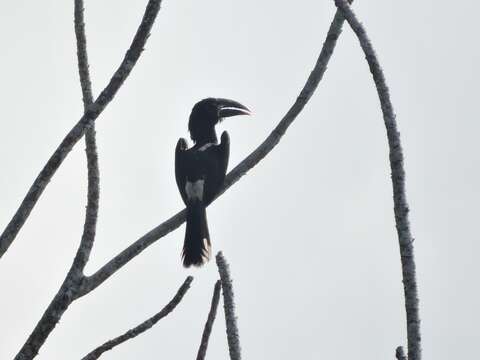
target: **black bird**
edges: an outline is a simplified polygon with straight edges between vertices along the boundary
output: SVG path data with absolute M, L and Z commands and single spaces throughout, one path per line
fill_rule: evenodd
M 221 136 L 221 141 L 219 145 L 214 126 L 226 117 L 238 115 L 250 115 L 249 109 L 238 102 L 232 100 L 220 98 L 206 98 L 195 104 L 190 115 L 188 127 L 194 146 L 189 149 L 186 140 L 182 138 L 177 143 L 175 154 L 175 169 L 176 181 L 182 198 L 187 208 L 185 237 L 182 255 L 184 267 L 188 267 L 192 265 L 199 266 L 203 265 L 210 258 L 210 238 L 206 216 L 206 208 L 214 199 L 224 182 L 228 164 L 230 143 L 228 133 L 224 131 Z

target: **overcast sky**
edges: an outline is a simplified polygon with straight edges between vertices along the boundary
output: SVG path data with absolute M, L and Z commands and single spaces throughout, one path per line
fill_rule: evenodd
M 393 359 L 396 346 L 406 344 L 406 326 L 398 242 L 395 232 L 385 129 L 374 84 L 356 38 L 346 24 L 324 79 L 312 99 L 275 150 L 207 210 L 214 253 L 221 249 L 231 265 L 244 359 Z M 227 119 L 218 130 L 228 129 L 231 137 L 230 169 L 240 161 L 265 138 L 296 98 L 314 64 L 335 11 L 333 1 L 165 0 L 143 55 L 125 84 L 97 122 L 101 178 L 101 204 L 97 238 L 87 270 L 89 275 L 132 242 L 183 207 L 174 179 L 173 152 L 179 137 L 187 137 L 187 119 L 194 102 L 209 96 L 233 98 L 252 108 L 254 116 Z M 370 35 L 390 87 L 404 146 L 407 175 L 407 189 L 416 253 L 425 359 L 469 359 L 478 354 L 480 312 L 478 215 L 480 171 L 478 96 L 480 49 L 478 45 L 478 2 L 357 0 L 353 6 Z M 73 19 L 73 1 L 0 1 L 0 97 L 2 104 L 0 127 L 0 228 L 5 227 L 39 171 L 64 136 L 82 114 L 81 92 L 78 80 Z M 184 226 L 147 249 L 99 288 L 70 307 L 41 350 L 39 359 L 78 359 L 103 342 L 126 331 L 160 310 L 171 298 L 188 274 L 196 277 L 178 309 L 145 334 L 105 354 L 103 359 L 193 359 L 197 350 L 218 272 L 213 261 L 200 269 L 183 269 L 180 260 Z M 11 359 L 25 341 L 64 278 L 81 236 L 86 198 L 86 164 L 83 142 L 79 142 L 52 180 L 12 246 L 0 262 L 0 359 Z M 105 0 L 86 2 L 86 20 L 93 90 L 97 96 L 123 57 L 143 14 L 146 1 Z M 218 314 L 207 355 L 210 360 L 228 358 L 223 312 Z

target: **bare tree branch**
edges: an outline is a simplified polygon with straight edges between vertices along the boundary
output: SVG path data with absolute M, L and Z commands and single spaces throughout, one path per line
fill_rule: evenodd
M 239 335 L 236 318 L 235 311 L 234 295 L 233 290 L 232 281 L 230 275 L 229 265 L 228 264 L 223 256 L 222 252 L 219 252 L 216 256 L 216 260 L 221 280 L 226 324 L 227 338 L 229 347 L 229 351 L 231 360 L 241 360 L 241 351 Z
M 83 0 L 75 0 L 74 5 L 74 16 L 75 30 L 77 49 L 77 55 L 78 67 L 83 98 L 84 110 L 87 111 L 88 107 L 93 103 L 93 99 L 89 69 L 86 34 L 85 35 L 84 12 L 84 5 Z
M 103 110 L 108 105 L 130 73 L 140 56 L 143 50 L 153 24 L 160 8 L 161 0 L 150 0 L 147 6 L 141 23 L 131 44 L 122 62 L 119 67 L 115 72 L 109 83 L 101 93 L 94 103 L 89 106 L 88 109 L 77 123 L 66 136 L 50 158 L 35 180 L 15 214 L 3 232 L 0 237 L 0 258 L 6 252 L 27 219 L 30 213 L 52 177 L 61 164 L 73 147 L 83 135 L 87 126 L 95 121 Z
M 43 314 L 40 320 L 37 324 L 25 343 L 16 356 L 14 360 L 28 360 L 32 359 L 37 355 L 39 350 L 45 342 L 48 337 L 53 330 L 63 314 L 74 299 L 75 292 L 81 281 L 81 277 L 78 276 L 78 272 L 71 268 L 57 293 Z
M 264 158 L 278 143 L 289 127 L 300 113 L 313 94 L 322 79 L 342 29 L 344 18 L 338 10 L 331 24 L 331 25 L 321 51 L 314 68 L 295 102 L 264 142 L 259 146 L 227 175 L 223 188 L 217 197 L 221 195 Z M 184 209 L 144 235 L 112 259 L 86 280 L 83 284 L 79 294 L 81 296 L 91 291 L 97 287 L 136 256 L 159 239 L 176 229 L 185 221 L 185 211 Z
M 380 101 L 387 133 L 390 155 L 390 162 L 393 191 L 394 209 L 396 225 L 399 240 L 402 268 L 407 320 L 408 348 L 408 360 L 421 360 L 421 341 L 418 296 L 416 277 L 416 267 L 414 258 L 413 239 L 411 234 L 408 215 L 409 209 L 406 198 L 404 160 L 400 139 L 395 116 L 384 74 L 372 45 L 363 26 L 358 20 L 348 4 L 345 0 L 334 1 L 357 36 L 364 52 L 374 79 Z
M 404 353 L 403 347 L 399 346 L 398 348 L 397 346 L 396 353 L 396 359 L 399 360 L 407 360 L 407 358 Z
M 190 287 L 193 277 L 189 276 L 181 286 L 173 299 L 159 312 L 150 318 L 134 328 L 129 330 L 124 334 L 106 342 L 102 345 L 98 347 L 81 359 L 84 360 L 93 360 L 97 359 L 105 352 L 110 350 L 116 346 L 121 344 L 128 340 L 132 339 L 151 328 L 160 320 L 165 317 L 174 310 Z
M 88 58 L 86 48 L 86 38 L 84 30 L 83 11 L 83 0 L 75 0 L 75 29 L 77 40 L 78 65 L 85 109 L 85 114 L 75 127 L 79 137 L 73 141 L 70 133 L 56 152 L 62 153 L 67 147 L 71 146 L 58 163 L 54 154 L 40 175 L 49 173 L 50 178 L 81 135 L 86 131 L 86 140 L 88 168 L 88 198 L 84 230 L 80 244 L 73 262 L 60 288 L 31 334 L 15 358 L 17 360 L 24 360 L 34 358 L 70 304 L 78 297 L 77 292 L 84 279 L 83 271 L 90 254 L 95 236 L 99 194 L 99 183 L 98 160 L 96 149 L 95 132 L 92 126 L 95 119 L 112 98 L 130 72 L 140 55 L 154 20 L 158 12 L 161 0 L 151 0 L 148 4 L 141 24 L 122 64 L 106 88 L 99 97 L 95 103 L 91 104 L 92 99 L 91 88 L 88 70 Z M 36 201 L 24 201 L 19 210 L 24 206 L 31 206 L 28 211 L 19 218 L 21 223 L 5 249 L 6 250 L 18 231 L 25 221 Z M 43 187 L 36 187 L 37 200 L 48 181 L 43 183 Z M 53 160 L 56 164 L 54 169 L 48 166 Z M 3 245 L 5 231 L 0 240 Z M 87 114 L 95 114 L 94 118 Z M 65 145 L 66 141 L 71 145 Z M 2 253 L 0 249 L 0 257 Z
M 95 124 L 93 123 L 86 128 L 85 137 L 88 177 L 88 189 L 86 213 L 83 233 L 80 245 L 73 264 L 78 264 L 78 269 L 82 274 L 89 257 L 95 237 L 99 204 L 99 186 L 100 180 L 99 176 L 98 153 L 97 155 Z M 78 67 L 81 86 L 85 113 L 93 102 L 88 60 L 87 44 L 85 30 L 84 17 L 83 15 L 84 11 L 83 0 L 75 0 L 75 7 L 74 12 Z
M 205 360 L 206 353 L 208 346 L 209 339 L 216 316 L 218 306 L 220 297 L 221 283 L 219 279 L 215 285 L 212 299 L 211 306 L 202 336 L 201 343 L 197 355 L 197 360 Z

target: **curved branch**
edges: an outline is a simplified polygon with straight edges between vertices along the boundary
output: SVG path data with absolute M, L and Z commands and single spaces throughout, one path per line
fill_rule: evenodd
M 221 251 L 216 256 L 216 260 L 221 280 L 226 324 L 227 338 L 229 347 L 229 351 L 231 360 L 241 360 L 241 351 L 237 320 L 235 313 L 235 308 L 233 288 L 229 267 Z
M 29 360 L 35 357 L 44 343 L 74 299 L 74 295 L 81 282 L 81 277 L 77 276 L 79 274 L 71 269 L 68 273 L 63 283 L 32 332 L 14 359 L 15 360 Z
M 421 360 L 421 341 L 418 294 L 416 278 L 416 267 L 414 258 L 413 239 L 411 234 L 408 215 L 409 209 L 406 198 L 404 160 L 400 139 L 395 116 L 384 74 L 372 45 L 363 26 L 358 20 L 348 4 L 345 0 L 335 0 L 336 4 L 343 14 L 358 38 L 367 60 L 377 89 L 387 133 L 390 155 L 389 153 L 393 191 L 394 209 L 396 225 L 399 241 L 401 257 L 407 321 L 408 349 L 408 360 Z
M 219 279 L 215 285 L 212 299 L 211 306 L 202 336 L 201 343 L 197 355 L 197 360 L 205 360 L 206 353 L 208 346 L 209 339 L 216 316 L 218 306 L 220 297 L 221 283 Z
M 315 66 L 295 102 L 264 142 L 259 146 L 227 175 L 224 185 L 220 193 L 217 197 L 221 195 L 273 150 L 292 123 L 300 113 L 313 94 L 324 75 L 327 66 L 336 45 L 337 40 L 341 32 L 344 21 L 343 17 L 338 10 L 331 24 L 326 38 Z M 78 295 L 81 296 L 91 291 L 97 287 L 136 256 L 159 239 L 176 229 L 185 221 L 185 210 L 182 210 L 140 238 L 112 259 L 92 275 L 88 277 Z
M 93 360 L 97 359 L 105 352 L 110 350 L 116 346 L 136 337 L 151 328 L 160 320 L 165 317 L 174 310 L 190 287 L 193 277 L 189 276 L 178 290 L 174 298 L 159 312 L 150 318 L 134 328 L 129 330 L 124 334 L 106 342 L 102 345 L 98 347 L 81 359 L 83 360 Z
M 101 93 L 94 103 L 89 106 L 88 109 L 77 123 L 69 132 L 55 151 L 37 177 L 28 192 L 15 214 L 3 232 L 0 237 L 0 258 L 5 253 L 26 221 L 30 213 L 52 177 L 74 146 L 83 135 L 87 126 L 95 121 L 116 94 L 121 86 L 128 76 L 138 60 L 142 52 L 156 17 L 160 8 L 161 0 L 150 0 L 148 4 L 141 23 L 131 44 L 122 62 L 119 67 L 115 72 L 109 83 Z

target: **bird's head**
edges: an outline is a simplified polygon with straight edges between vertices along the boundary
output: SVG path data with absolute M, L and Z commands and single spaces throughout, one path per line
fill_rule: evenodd
M 214 126 L 224 118 L 239 115 L 250 115 L 250 110 L 246 107 L 238 102 L 232 100 L 221 98 L 206 98 L 195 104 L 190 115 L 188 127 L 192 140 L 197 144 L 212 142 L 217 142 L 217 139 Z

